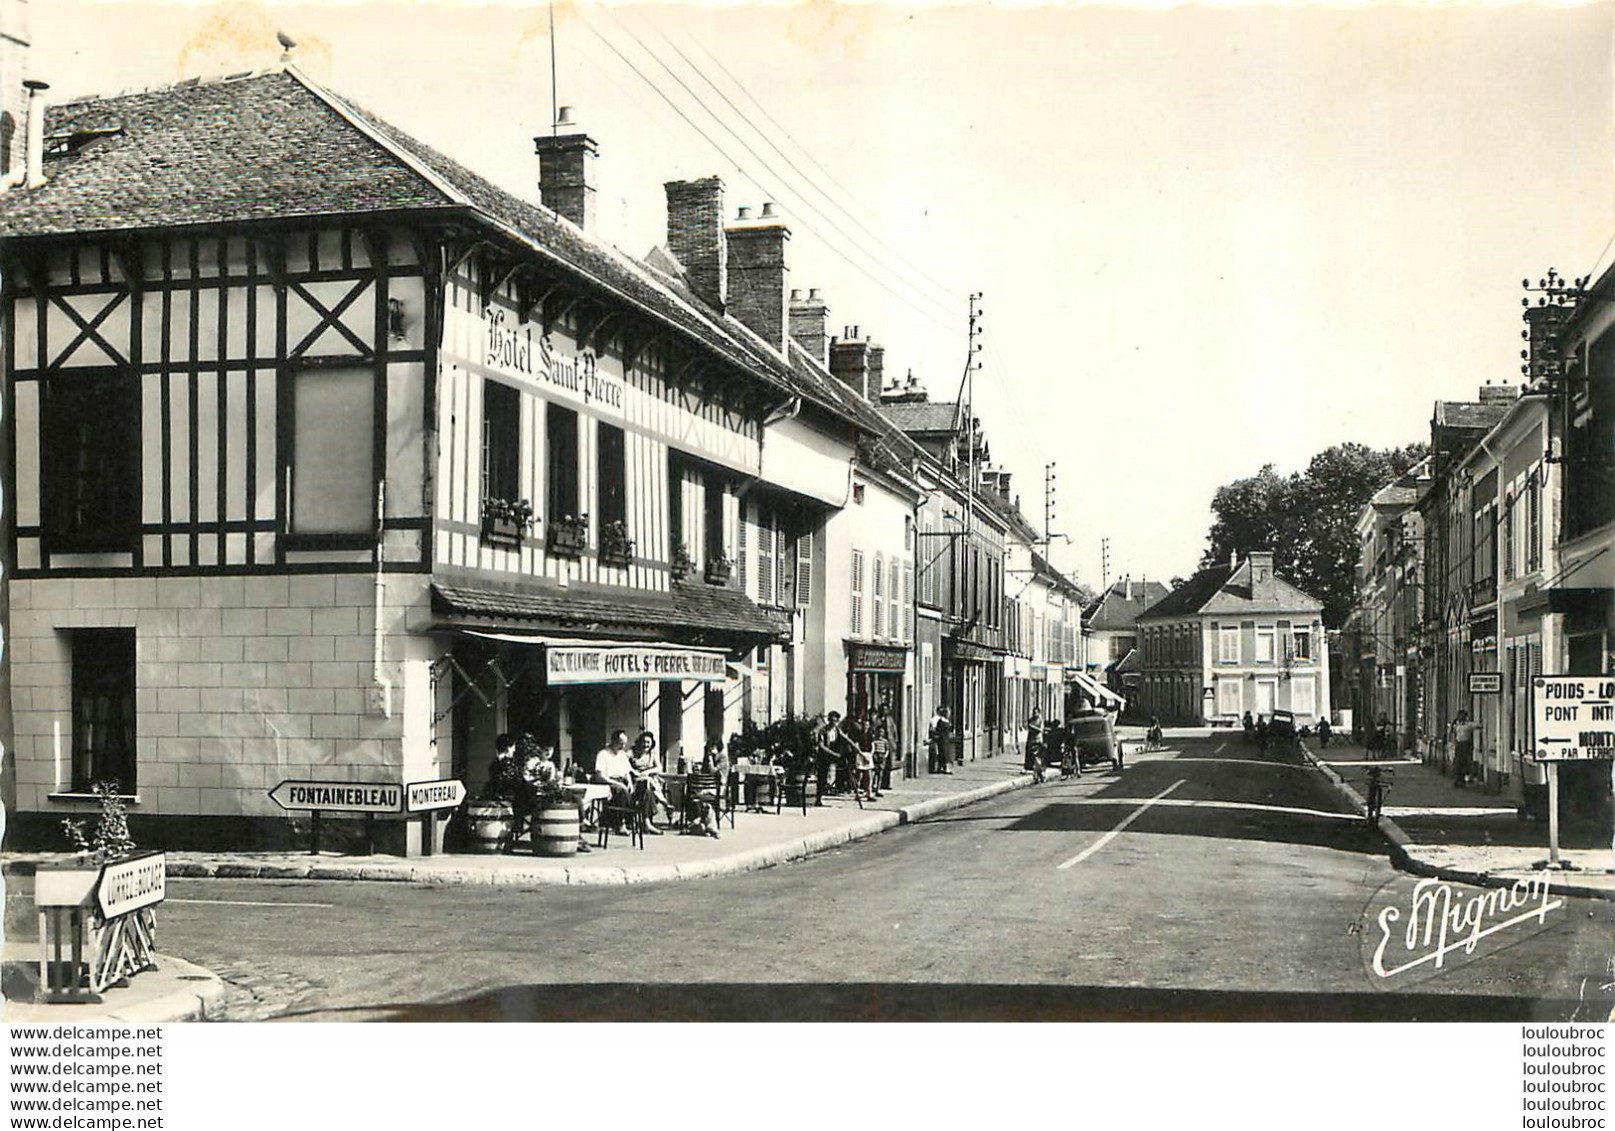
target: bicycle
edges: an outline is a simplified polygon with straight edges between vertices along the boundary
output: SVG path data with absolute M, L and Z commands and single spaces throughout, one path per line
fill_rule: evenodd
M 1383 810 L 1385 794 L 1392 784 L 1390 780 L 1394 778 L 1394 771 L 1382 766 L 1373 766 L 1368 769 L 1368 788 L 1365 802 L 1364 823 L 1369 830 L 1377 830 Z

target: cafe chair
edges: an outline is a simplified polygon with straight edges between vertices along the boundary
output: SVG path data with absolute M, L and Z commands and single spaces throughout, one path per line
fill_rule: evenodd
M 734 828 L 734 809 L 732 804 L 726 804 L 726 790 L 715 773 L 698 769 L 689 771 L 686 781 L 683 818 L 686 830 L 690 828 L 692 822 L 700 821 L 702 806 L 713 806 L 717 824 L 721 825 L 726 809 L 729 817 L 730 827 Z
M 631 843 L 643 850 L 645 838 L 643 802 L 636 788 L 626 800 L 618 798 L 615 794 L 600 803 L 597 827 L 597 846 L 603 849 L 608 847 L 611 833 L 616 827 L 626 831 Z

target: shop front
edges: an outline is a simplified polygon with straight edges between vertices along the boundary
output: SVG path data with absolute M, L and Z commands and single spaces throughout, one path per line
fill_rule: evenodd
M 910 649 L 903 647 L 847 641 L 847 677 L 846 714 L 852 718 L 874 718 L 883 711 L 889 718 L 896 733 L 892 735 L 895 750 L 905 749 L 902 738 L 910 732 L 911 712 L 903 690 Z

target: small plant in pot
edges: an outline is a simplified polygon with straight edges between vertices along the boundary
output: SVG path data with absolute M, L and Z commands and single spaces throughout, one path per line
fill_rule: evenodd
M 554 760 L 552 749 L 541 745 L 529 735 L 524 735 L 516 747 L 515 761 L 520 777 L 517 804 L 529 817 L 534 855 L 569 856 L 576 853 L 580 840 L 580 816 L 578 802 L 568 790 L 561 771 Z

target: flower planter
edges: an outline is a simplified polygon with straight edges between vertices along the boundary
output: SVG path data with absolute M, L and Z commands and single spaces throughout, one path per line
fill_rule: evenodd
M 88 906 L 102 870 L 102 865 L 84 860 L 59 863 L 41 863 L 36 870 L 33 901 L 38 908 Z
M 520 547 L 524 531 L 522 524 L 513 519 L 484 515 L 481 536 L 483 542 L 490 545 L 498 545 L 514 547 Z
M 468 847 L 472 852 L 489 854 L 502 852 L 509 842 L 514 823 L 514 809 L 507 801 L 472 801 L 465 806 L 468 834 Z
M 576 854 L 580 838 L 580 822 L 579 811 L 575 805 L 540 808 L 534 819 L 534 855 L 550 857 L 564 857 Z
M 557 520 L 550 523 L 546 530 L 546 549 L 553 555 L 567 557 L 580 557 L 587 546 L 587 522 L 583 520 Z
M 709 560 L 705 569 L 705 579 L 708 584 L 718 586 L 727 585 L 733 573 L 733 563 L 726 559 Z

